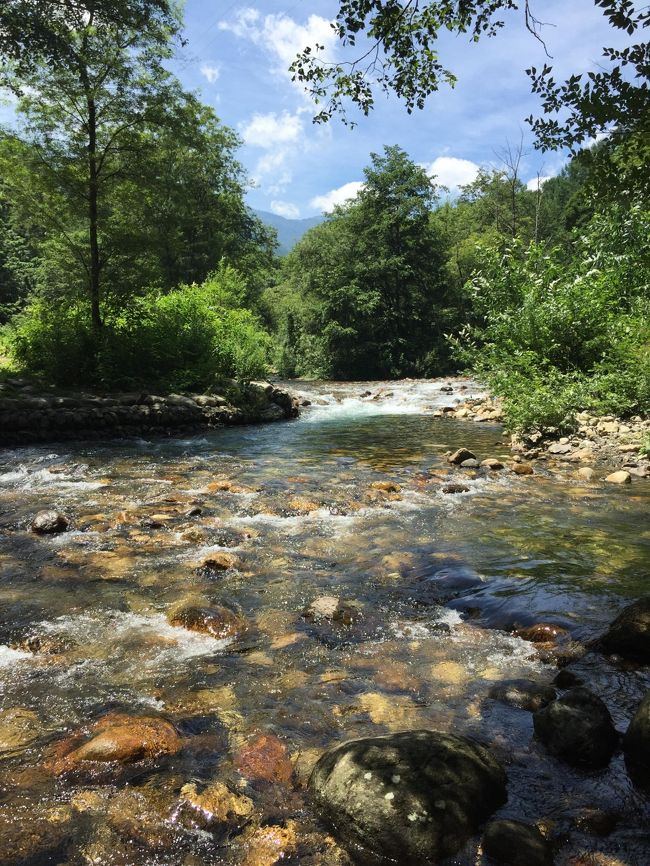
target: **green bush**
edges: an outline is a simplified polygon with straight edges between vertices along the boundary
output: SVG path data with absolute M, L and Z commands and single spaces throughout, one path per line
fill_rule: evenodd
M 240 276 L 229 268 L 223 268 L 201 285 L 184 286 L 166 294 L 154 291 L 133 299 L 119 311 L 109 313 L 99 335 L 93 332 L 86 307 L 80 303 L 51 306 L 40 300 L 34 301 L 12 322 L 7 334 L 7 342 L 16 364 L 26 372 L 58 385 L 71 386 L 89 384 L 106 388 L 129 388 L 144 384 L 170 390 L 203 389 L 220 376 L 247 380 L 266 374 L 272 347 L 271 339 L 251 312 L 238 306 L 246 289 Z
M 450 340 L 454 357 L 489 382 L 494 391 L 504 397 L 506 422 L 512 430 L 556 428 L 571 429 L 576 412 L 585 409 L 600 413 L 647 414 L 650 410 L 650 211 L 635 206 L 628 211 L 613 210 L 595 217 L 583 236 L 576 239 L 573 260 L 567 265 L 563 253 L 533 244 L 528 247 L 515 243 L 508 251 L 484 250 L 480 258 L 481 267 L 466 286 L 472 297 L 475 318 Z

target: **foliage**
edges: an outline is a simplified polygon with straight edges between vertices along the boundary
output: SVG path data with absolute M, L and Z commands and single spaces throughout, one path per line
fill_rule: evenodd
M 371 154 L 371 164 L 365 171 L 365 184 L 355 200 L 337 209 L 328 221 L 310 231 L 286 260 L 285 309 L 283 330 L 285 371 L 295 366 L 300 372 L 347 378 L 395 377 L 426 372 L 439 367 L 434 352 L 443 345 L 442 332 L 445 319 L 446 288 L 442 276 L 443 260 L 440 239 L 430 219 L 436 191 L 423 169 L 415 165 L 399 147 L 385 147 L 383 155 Z
M 506 400 L 506 416 L 513 429 L 570 426 L 573 413 L 581 409 L 626 414 L 650 411 L 650 211 L 641 205 L 628 209 L 615 207 L 595 216 L 577 241 L 574 256 L 569 265 L 561 251 L 539 244 L 524 248 L 516 243 L 504 252 L 493 249 L 483 251 L 481 266 L 469 284 L 474 319 L 452 339 L 456 359 L 471 364 Z
M 374 106 L 376 90 L 395 93 L 404 103 L 409 113 L 415 108 L 423 108 L 428 97 L 445 83 L 453 86 L 456 77 L 441 61 L 437 48 L 438 37 L 448 31 L 476 42 L 482 38 L 495 36 L 505 24 L 504 13 L 519 10 L 525 27 L 536 39 L 542 40 L 543 26 L 535 17 L 530 0 L 471 0 L 461 3 L 433 0 L 421 4 L 396 0 L 340 0 L 334 30 L 342 44 L 358 49 L 358 56 L 351 61 L 331 63 L 322 58 L 322 46 L 309 47 L 299 54 L 291 68 L 295 79 L 304 82 L 317 102 L 323 105 L 315 119 L 323 122 L 340 113 L 345 119 L 345 104 L 349 100 L 367 115 Z M 586 76 L 575 75 L 557 84 L 547 63 L 541 71 L 529 68 L 533 91 L 541 96 L 544 115 L 541 119 L 528 118 L 541 149 L 575 146 L 614 127 L 630 131 L 646 118 L 650 104 L 648 43 L 634 41 L 622 49 L 604 48 L 601 69 Z M 628 0 L 594 0 L 613 30 L 628 34 L 631 40 L 650 23 L 650 14 L 645 5 Z
M 165 294 L 155 290 L 133 298 L 118 312 L 110 313 L 100 334 L 93 329 L 86 305 L 79 301 L 62 305 L 47 304 L 41 299 L 34 300 L 14 322 L 7 334 L 9 346 L 17 365 L 25 371 L 60 385 L 78 385 L 92 383 L 108 388 L 131 387 L 142 384 L 170 389 L 200 389 L 209 386 L 218 377 L 254 378 L 267 373 L 272 343 L 253 314 L 240 306 L 247 293 L 247 286 L 242 276 L 225 264 L 202 284 L 186 286 Z

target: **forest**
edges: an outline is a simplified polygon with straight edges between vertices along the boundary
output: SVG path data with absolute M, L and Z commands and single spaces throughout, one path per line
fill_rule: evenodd
M 181 12 L 164 0 L 43 2 L 32 4 L 11 0 L 0 16 L 0 51 L 5 60 L 0 85 L 13 98 L 19 123 L 0 132 L 0 295 L 1 337 L 6 369 L 64 388 L 88 386 L 109 391 L 147 386 L 171 390 L 205 390 L 221 376 L 249 380 L 271 374 L 339 379 L 388 379 L 472 372 L 504 398 L 509 428 L 569 427 L 580 409 L 625 415 L 646 414 L 650 405 L 650 252 L 648 90 L 642 45 L 619 59 L 621 68 L 635 63 L 637 87 L 596 76 L 584 91 L 575 80 L 560 89 L 544 70 L 532 79 L 548 113 L 532 124 L 540 148 L 571 145 L 572 157 L 560 175 L 527 187 L 520 173 L 523 146 L 494 142 L 495 160 L 453 198 L 400 148 L 389 143 L 369 156 L 362 190 L 307 233 L 288 256 L 277 257 L 275 234 L 246 207 L 247 177 L 237 157 L 240 138 L 166 68 L 182 29 Z M 613 26 L 634 32 L 648 22 L 630 12 L 622 20 L 604 3 Z M 338 76 L 329 110 L 333 114 L 354 83 Z M 427 71 L 412 53 L 408 70 L 415 93 Z M 550 119 L 554 101 L 573 112 L 565 129 Z M 296 73 L 324 94 L 326 81 L 302 65 Z M 472 16 L 457 27 L 483 26 L 484 4 L 474 2 Z M 405 62 L 404 47 L 384 41 L 384 51 Z M 595 138 L 596 121 L 610 131 Z M 401 94 L 394 81 L 379 82 Z

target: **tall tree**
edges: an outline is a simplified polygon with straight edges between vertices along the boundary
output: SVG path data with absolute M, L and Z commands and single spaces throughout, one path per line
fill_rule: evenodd
M 445 324 L 446 286 L 442 277 L 443 261 L 440 239 L 429 218 L 436 196 L 433 181 L 398 147 L 385 147 L 383 155 L 371 154 L 371 164 L 365 171 L 365 185 L 354 201 L 337 209 L 328 221 L 308 233 L 289 258 L 289 282 L 300 289 L 307 312 L 305 328 L 309 338 L 303 346 L 320 372 L 328 375 L 357 378 L 406 375 L 437 367 L 441 361 L 435 352 L 440 349 Z
M 136 145 L 138 131 L 162 112 L 171 83 L 169 74 L 161 64 L 170 54 L 170 41 L 178 26 L 158 2 L 120 2 L 114 5 L 87 0 L 63 0 L 59 3 L 35 5 L 38 10 L 49 9 L 54 16 L 50 24 L 51 43 L 37 43 L 42 52 L 27 63 L 20 51 L 0 81 L 19 95 L 18 109 L 25 118 L 24 136 L 30 145 L 26 148 L 17 138 L 11 143 L 14 155 L 19 151 L 27 160 L 31 179 L 27 177 L 25 187 L 40 185 L 49 194 L 34 198 L 34 206 L 59 227 L 59 234 L 85 273 L 93 327 L 99 332 L 102 324 L 102 273 L 106 264 L 102 248 L 102 234 L 110 192 L 124 170 L 125 157 Z M 25 13 L 25 3 L 13 2 L 8 9 L 18 16 Z M 122 17 L 103 15 L 106 8 L 126 10 Z M 84 213 L 85 229 L 78 224 L 70 231 L 77 213 Z M 143 11 L 141 17 L 131 14 L 136 7 Z

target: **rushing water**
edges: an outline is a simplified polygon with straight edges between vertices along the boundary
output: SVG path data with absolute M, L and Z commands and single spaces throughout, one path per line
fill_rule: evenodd
M 540 467 L 533 478 L 449 468 L 444 453 L 466 445 L 481 458 L 509 455 L 499 426 L 434 418 L 431 411 L 471 392 L 441 393 L 439 383 L 300 384 L 312 403 L 295 422 L 218 431 L 189 439 L 82 444 L 19 449 L 3 453 L 0 464 L 0 809 L 9 824 L 28 835 L 36 817 L 70 828 L 64 842 L 28 863 L 112 866 L 224 864 L 270 866 L 275 860 L 234 840 L 228 844 L 177 819 L 181 786 L 221 779 L 238 784 L 253 800 L 262 826 L 297 821 L 299 844 L 283 853 L 282 863 L 330 863 L 313 840 L 324 839 L 303 786 L 313 761 L 330 744 L 361 735 L 424 727 L 470 734 L 488 742 L 508 768 L 509 802 L 502 814 L 545 824 L 561 843 L 558 864 L 589 851 L 588 864 L 650 864 L 648 802 L 631 787 L 619 755 L 605 772 L 582 773 L 555 762 L 532 737 L 532 715 L 487 697 L 497 681 L 519 676 L 550 684 L 558 669 L 532 644 L 512 635 L 513 628 L 547 621 L 567 628 L 576 642 L 586 643 L 603 631 L 625 601 L 647 592 L 650 557 L 650 482 L 639 481 L 624 489 L 580 483 L 566 470 Z M 59 738 L 111 710 L 166 716 L 188 740 L 183 753 L 128 784 L 54 779 L 42 769 L 43 757 Z M 611 663 L 592 652 L 570 666 L 606 702 L 621 731 L 650 683 L 649 672 Z M 258 733 L 274 733 L 286 744 L 297 772 L 294 790 L 237 779 L 234 753 Z M 240 640 L 220 640 L 168 624 L 167 612 L 180 602 L 226 604 L 247 616 L 251 630 Z M 358 602 L 364 617 L 350 627 L 309 622 L 301 614 L 320 595 Z M 73 518 L 71 532 L 39 538 L 28 530 L 34 512 L 55 507 Z M 577 818 L 589 807 L 618 815 L 616 831 L 598 838 L 577 827 Z M 198 568 L 209 555 L 226 550 L 237 558 L 236 567 L 215 575 Z M 472 844 L 453 863 L 483 863 Z M 467 492 L 444 494 L 445 480 L 466 484 Z M 388 480 L 391 490 L 370 486 Z M 15 735 L 16 710 L 23 724 Z

